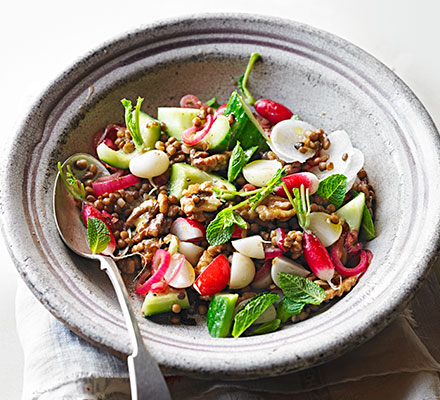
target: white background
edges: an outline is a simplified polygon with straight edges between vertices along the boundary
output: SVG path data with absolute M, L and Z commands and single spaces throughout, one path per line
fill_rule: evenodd
M 103 41 L 159 19 L 202 12 L 244 12 L 282 17 L 300 21 L 328 31 L 347 39 L 375 56 L 391 68 L 411 87 L 427 108 L 437 125 L 440 126 L 440 26 L 438 19 L 440 12 L 440 3 L 436 0 L 372 0 L 368 1 L 338 0 L 263 0 L 245 1 L 229 0 L 201 1 L 197 0 L 121 1 L 90 1 L 77 0 L 68 2 L 56 1 L 21 1 L 8 2 L 4 1 L 0 7 L 1 22 L 0 27 L 0 103 L 1 117 L 0 134 L 3 153 L 5 141 L 10 141 L 29 106 L 42 90 L 58 75 L 80 56 L 99 45 Z M 11 400 L 20 398 L 22 380 L 23 358 L 15 327 L 15 295 L 18 276 L 7 252 L 6 245 L 0 240 L 1 261 L 0 290 L 0 398 Z

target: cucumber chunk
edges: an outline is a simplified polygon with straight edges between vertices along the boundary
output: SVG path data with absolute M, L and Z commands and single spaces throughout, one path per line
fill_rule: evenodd
M 243 149 L 247 149 L 254 146 L 259 146 L 259 150 L 262 151 L 268 149 L 267 140 L 269 140 L 268 136 L 261 127 L 251 111 L 240 96 L 237 91 L 233 91 L 223 115 L 227 117 L 233 113 L 234 121 L 231 126 L 232 133 L 229 145 L 229 148 L 234 147 L 238 139 Z
M 365 203 L 365 193 L 360 193 L 360 194 L 336 211 L 336 213 L 340 218 L 344 218 L 349 225 L 350 229 L 355 230 L 359 232 L 360 227 L 363 214 L 363 211 Z
M 128 169 L 129 167 L 130 160 L 140 153 L 142 151 L 154 149 L 155 142 L 159 140 L 160 134 L 160 123 L 144 112 L 140 111 L 139 118 L 140 131 L 144 142 L 141 148 L 136 148 L 134 152 L 130 153 L 126 153 L 122 150 L 113 150 L 103 143 L 100 144 L 96 149 L 99 159 L 107 164 L 116 168 L 124 169 Z M 152 125 L 147 128 L 147 124 Z M 155 122 L 157 124 L 150 124 Z
M 212 181 L 214 185 L 220 187 L 225 185 L 228 190 L 236 191 L 236 187 L 223 178 L 217 175 L 205 172 L 185 163 L 177 163 L 172 165 L 169 187 L 169 194 L 175 196 L 179 199 L 182 197 L 183 191 L 193 184 L 200 183 L 207 181 Z M 224 195 L 223 198 L 228 200 L 234 197 L 230 195 Z
M 229 335 L 231 329 L 235 305 L 238 298 L 238 294 L 216 294 L 211 301 L 207 315 L 207 325 L 209 333 L 212 337 L 223 338 Z
M 172 311 L 173 304 L 179 304 L 183 310 L 184 309 L 189 308 L 189 302 L 187 294 L 184 288 L 179 290 L 176 289 L 168 288 L 165 293 L 155 293 L 149 292 L 146 296 L 142 306 L 142 314 L 145 316 L 149 316 L 157 314 Z
M 208 133 L 203 140 L 208 144 L 208 150 L 220 151 L 224 151 L 228 148 L 231 137 L 231 131 L 229 123 L 228 118 L 222 115 L 217 117 Z
M 168 135 L 174 137 L 181 142 L 181 135 L 184 130 L 192 126 L 192 121 L 197 115 L 200 110 L 192 108 L 165 107 L 164 107 L 158 107 L 158 120 L 165 123 L 167 127 L 167 131 Z

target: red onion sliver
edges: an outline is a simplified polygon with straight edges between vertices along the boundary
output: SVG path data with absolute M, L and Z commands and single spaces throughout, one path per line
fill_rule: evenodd
M 362 249 L 362 243 L 358 243 L 358 232 L 355 230 L 350 230 L 346 236 L 344 244 L 347 251 L 350 255 L 354 255 L 359 253 Z
M 199 130 L 194 126 L 191 127 L 183 131 L 181 137 L 183 142 L 188 145 L 192 146 L 198 144 L 208 133 L 211 128 L 213 123 L 215 119 L 210 113 L 206 117 L 206 121 L 203 127 L 203 129 Z
M 284 253 L 281 249 L 277 248 L 270 248 L 265 251 L 265 261 L 270 260 L 277 257 L 282 257 Z
M 123 189 L 127 188 L 140 182 L 140 179 L 132 174 L 129 174 L 124 176 L 120 176 L 110 180 L 102 181 L 96 181 L 92 183 L 93 190 L 95 195 L 99 196 L 105 193 L 111 193 Z
M 155 271 L 149 279 L 145 281 L 149 273 L 142 274 L 135 287 L 136 294 L 144 295 L 148 293 L 152 285 L 162 280 L 164 277 L 169 267 L 171 259 L 171 255 L 168 251 L 161 249 L 157 249 L 154 255 L 152 262 L 151 271 Z
M 184 96 L 183 96 L 180 101 L 180 107 L 183 108 L 200 108 L 200 107 L 202 104 L 200 100 L 194 95 L 189 94 Z
M 284 246 L 286 235 L 285 231 L 281 228 L 277 228 L 276 231 L 276 241 L 278 248 L 284 252 L 288 251 L 287 250 Z

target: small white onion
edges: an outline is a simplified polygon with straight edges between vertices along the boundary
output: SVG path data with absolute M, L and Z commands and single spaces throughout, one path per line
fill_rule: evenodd
M 305 277 L 310 274 L 310 271 L 306 270 L 302 265 L 292 260 L 285 257 L 275 257 L 272 264 L 271 274 L 273 282 L 276 286 L 280 287 L 279 282 L 278 276 L 279 272 L 282 272 L 300 276 Z
M 166 172 L 169 166 L 169 159 L 166 153 L 162 151 L 158 150 L 153 150 L 143 153 L 131 159 L 129 166 L 130 172 L 137 177 L 149 179 L 161 175 Z
M 263 240 L 260 235 L 252 236 L 232 241 L 231 243 L 234 248 L 240 253 L 246 256 L 253 258 L 260 259 L 264 259 L 265 256 L 263 244 Z
M 282 168 L 282 164 L 276 160 L 256 160 L 244 166 L 242 170 L 243 175 L 247 182 L 255 186 L 260 187 L 265 186 L 272 178 L 279 169 Z
M 255 274 L 255 266 L 253 261 L 248 257 L 244 255 L 237 252 L 234 252 L 232 257 L 230 278 L 229 285 L 230 289 L 239 289 L 243 288 L 247 286 L 251 283 L 254 278 Z
M 338 240 L 342 232 L 342 226 L 340 222 L 336 224 L 331 222 L 329 214 L 322 212 L 314 212 L 310 214 L 310 224 L 309 229 L 318 237 L 322 244 L 326 247 L 330 246 Z

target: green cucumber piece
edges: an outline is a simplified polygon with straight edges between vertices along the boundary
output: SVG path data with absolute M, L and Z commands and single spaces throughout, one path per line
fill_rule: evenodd
M 260 126 L 249 107 L 245 103 L 237 91 L 233 91 L 223 115 L 227 117 L 232 114 L 234 115 L 234 120 L 231 126 L 232 133 L 229 148 L 233 148 L 238 140 L 244 150 L 254 146 L 258 146 L 260 151 L 268 150 L 267 140 L 269 140 L 268 136 Z
M 360 193 L 360 194 L 336 211 L 336 213 L 340 218 L 344 218 L 349 225 L 350 229 L 355 230 L 359 232 L 360 227 L 363 214 L 363 211 L 365 203 L 365 193 Z
M 161 128 L 160 127 L 160 123 L 156 120 L 140 110 L 139 117 L 139 122 L 141 134 L 144 142 L 142 149 L 150 149 L 150 150 L 155 148 L 155 143 L 159 140 Z M 150 123 L 150 127 L 146 126 Z
M 110 148 L 102 142 L 96 149 L 98 157 L 100 160 L 113 167 L 123 169 L 128 169 L 130 161 L 134 156 L 138 154 L 136 150 L 131 153 L 126 153 L 122 150 L 118 150 L 116 151 Z
M 170 312 L 174 304 L 179 304 L 183 310 L 184 309 L 189 308 L 189 302 L 187 294 L 184 288 L 179 290 L 176 289 L 168 288 L 165 293 L 155 293 L 149 292 L 146 296 L 143 303 L 142 308 L 142 314 L 145 316 L 149 316 L 161 313 Z M 181 299 L 178 297 L 182 297 L 182 293 L 185 296 Z
M 164 107 L 159 107 L 157 112 L 158 116 L 158 120 L 165 123 L 167 127 L 167 131 L 168 135 L 174 137 L 181 142 L 181 135 L 184 130 L 193 126 L 192 121 L 197 115 L 200 110 L 192 108 Z
M 231 137 L 231 131 L 228 118 L 220 114 L 216 119 L 212 125 L 208 133 L 203 140 L 208 144 L 208 150 L 220 151 L 224 151 L 228 148 Z
M 229 335 L 231 329 L 234 313 L 235 304 L 238 298 L 238 294 L 217 294 L 212 298 L 207 315 L 207 325 L 209 333 L 212 337 L 223 338 Z
M 236 187 L 223 178 L 217 175 L 205 172 L 185 163 L 177 163 L 172 165 L 169 187 L 169 194 L 175 196 L 179 199 L 183 196 L 183 191 L 193 184 L 200 184 L 207 181 L 212 181 L 214 186 L 220 187 L 225 184 L 227 190 L 236 191 Z M 233 195 L 223 195 L 224 200 L 229 200 L 233 198 Z
M 139 122 L 141 134 L 144 142 L 140 148 L 136 148 L 134 152 L 130 153 L 126 153 L 122 150 L 113 150 L 103 143 L 98 146 L 96 150 L 100 160 L 113 167 L 123 169 L 128 169 L 129 167 L 130 160 L 140 153 L 142 151 L 154 149 L 154 145 L 160 139 L 160 125 L 158 121 L 154 119 L 144 112 L 140 111 L 139 116 Z M 157 122 L 148 128 L 147 129 L 147 124 Z

